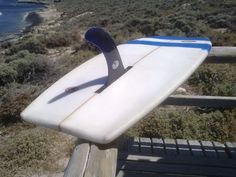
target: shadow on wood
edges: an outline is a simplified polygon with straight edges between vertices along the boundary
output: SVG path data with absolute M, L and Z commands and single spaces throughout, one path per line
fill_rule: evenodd
M 230 177 L 234 177 L 236 173 L 236 160 L 234 156 L 236 151 L 236 143 L 230 143 L 222 144 L 217 142 L 176 139 L 178 140 L 170 139 L 142 138 L 136 138 L 134 139 L 128 139 L 129 143 L 124 143 L 125 149 L 123 146 L 123 150 L 119 150 L 118 158 L 117 171 L 117 176 L 120 177 L 146 176 L 144 177 L 163 176 L 173 177 L 182 176 L 193 176 Z

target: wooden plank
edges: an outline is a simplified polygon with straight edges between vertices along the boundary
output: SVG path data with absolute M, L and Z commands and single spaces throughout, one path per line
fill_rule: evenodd
M 226 148 L 224 144 L 217 142 L 213 142 L 213 144 L 216 150 L 218 158 L 229 158 L 229 157 L 226 152 L 225 149 Z
M 115 177 L 116 173 L 117 155 L 117 149 L 114 143 L 106 145 L 97 145 L 93 144 L 91 145 L 91 149 L 89 155 L 87 164 L 84 175 L 83 177 Z
M 121 137 L 117 139 L 117 149 L 118 147 L 119 151 L 126 152 L 128 151 L 128 145 L 130 137 L 129 139 L 128 139 L 124 137 Z
M 196 140 L 189 140 L 188 143 L 190 146 L 191 152 L 193 156 L 199 157 L 203 157 L 204 156 L 201 146 L 200 142 Z
M 161 156 L 165 154 L 164 147 L 164 143 L 162 139 L 154 138 L 152 138 L 152 142 L 153 152 L 154 155 L 158 155 Z
M 188 143 L 186 139 L 177 139 L 176 141 L 179 153 L 182 157 L 182 155 L 185 156 L 191 156 L 191 151 Z
M 78 143 L 80 144 L 76 145 L 74 149 L 71 157 L 67 166 L 65 170 L 64 177 L 83 177 L 84 173 L 87 164 L 88 154 L 89 156 L 90 147 L 89 143 L 82 142 L 84 143 Z
M 153 163 L 141 161 L 122 161 L 124 162 L 119 161 L 118 164 L 118 169 L 124 170 L 135 171 L 142 171 L 156 173 L 170 174 L 187 175 L 201 175 L 205 176 L 224 177 L 235 177 L 236 172 L 236 168 L 224 168 L 208 166 L 202 166 L 183 164 L 169 164 Z
M 165 149 L 167 155 L 177 155 L 178 154 L 175 140 L 173 139 L 164 139 L 164 143 Z
M 134 155 L 123 152 L 119 152 L 118 159 L 118 160 L 125 161 L 123 160 L 136 161 L 142 161 L 155 162 L 160 161 L 158 160 L 163 159 L 163 157 L 153 156 L 149 154 L 146 155 L 142 154 L 136 154 Z
M 208 141 L 201 141 L 201 146 L 202 144 L 203 151 L 206 157 L 215 158 L 217 158 L 217 155 L 216 150 L 215 150 L 213 145 L 212 142 Z
M 161 104 L 166 105 L 170 105 L 189 106 L 193 106 L 206 107 L 225 108 L 235 108 L 236 106 L 236 97 L 232 97 L 216 96 L 197 96 L 179 95 L 171 95 Z
M 225 63 L 236 63 L 236 47 L 212 47 L 212 48 L 208 56 L 205 61 L 205 63 L 216 63 L 220 64 Z
M 140 152 L 139 138 L 137 137 L 133 138 L 130 138 L 128 141 L 128 152 L 131 153 L 136 153 Z
M 149 138 L 140 137 L 139 141 L 140 139 L 140 149 L 141 153 L 150 154 L 152 153 L 151 146 L 151 139 Z
M 236 143 L 232 142 L 226 142 L 225 146 L 226 145 L 227 152 L 229 153 L 230 157 L 235 159 L 236 157 Z
M 64 174 L 64 177 L 113 177 L 116 175 L 117 153 L 116 142 L 113 142 L 109 144 L 105 145 L 98 145 L 92 144 L 92 145 L 88 142 L 83 141 L 79 139 L 79 143 L 75 147 L 70 160 Z
M 117 175 L 117 177 L 177 177 L 176 175 L 167 174 L 159 173 L 146 172 L 140 171 L 132 171 L 124 170 L 120 170 Z M 198 176 L 186 175 L 183 177 L 204 177 L 202 176 Z M 177 176 L 179 177 L 181 176 Z
M 173 164 L 180 165 L 201 166 L 207 166 L 223 168 L 229 168 L 236 169 L 236 161 L 233 159 L 227 158 L 229 159 L 225 159 L 205 158 L 197 158 L 194 156 L 180 156 L 182 155 L 175 156 L 154 156 L 139 154 L 132 155 L 124 152 L 120 153 L 119 152 L 118 161 L 133 161 L 142 162 L 140 161 L 146 162 L 162 164 Z
M 129 171 L 120 170 L 117 175 L 117 177 L 144 177 L 143 174 L 143 172 L 139 172 L 137 173 L 133 171 L 129 172 Z M 149 177 L 148 175 L 147 177 Z

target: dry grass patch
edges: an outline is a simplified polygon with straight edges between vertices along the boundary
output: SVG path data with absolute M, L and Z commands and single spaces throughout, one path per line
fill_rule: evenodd
M 1 128 L 0 145 L 0 176 L 4 177 L 21 176 L 31 176 L 35 174 L 40 174 L 60 172 L 64 170 L 65 163 L 61 163 L 62 159 L 67 159 L 71 152 L 74 143 L 72 139 L 66 135 L 52 130 L 40 128 L 36 127 L 37 128 L 22 128 L 23 124 L 17 124 L 19 125 L 14 125 L 14 129 L 19 127 L 19 130 L 9 133 L 12 128 L 13 127 Z

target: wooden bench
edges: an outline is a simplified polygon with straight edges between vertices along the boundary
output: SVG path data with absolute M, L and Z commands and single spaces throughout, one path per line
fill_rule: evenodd
M 228 142 L 224 144 L 218 142 L 176 139 L 168 139 L 146 138 L 141 137 L 139 138 L 130 139 L 123 143 L 123 146 L 119 148 L 117 166 L 117 177 L 138 177 L 169 176 L 173 177 L 176 176 L 200 176 L 223 177 L 236 177 L 236 143 L 232 143 Z
M 232 143 L 228 142 L 224 144 L 217 142 L 179 139 L 169 139 L 147 138 L 139 137 L 141 138 L 136 138 L 124 139 L 120 141 L 117 141 L 108 145 L 97 145 L 84 142 L 79 142 L 75 148 L 65 172 L 64 177 L 143 177 L 152 177 L 156 176 L 167 177 L 178 177 L 182 176 L 187 177 L 201 177 L 205 176 L 214 177 L 236 177 L 236 143 Z

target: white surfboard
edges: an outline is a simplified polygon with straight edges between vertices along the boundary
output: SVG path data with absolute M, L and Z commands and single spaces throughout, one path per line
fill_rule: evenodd
M 130 41 L 117 47 L 123 62 L 124 68 L 130 68 L 127 71 L 105 87 L 108 79 L 108 73 L 107 64 L 104 55 L 100 54 L 81 65 L 76 68 L 59 80 L 44 92 L 25 109 L 21 115 L 24 120 L 43 126 L 61 131 L 96 143 L 108 143 L 115 139 L 136 123 L 155 107 L 163 101 L 188 78 L 203 61 L 211 48 L 211 42 L 206 38 L 191 38 L 169 37 L 154 36 Z M 117 63 L 114 62 L 111 67 L 116 68 Z

